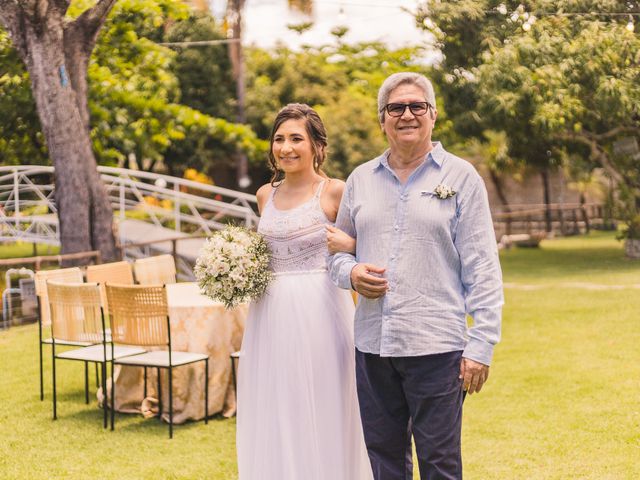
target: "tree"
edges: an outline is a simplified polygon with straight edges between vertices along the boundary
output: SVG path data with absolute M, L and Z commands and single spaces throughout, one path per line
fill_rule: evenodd
M 88 65 L 89 105 L 93 149 L 98 163 L 164 171 L 180 176 L 186 168 L 193 167 L 205 171 L 223 185 L 228 157 L 239 148 L 245 151 L 251 160 L 264 157 L 266 146 L 248 127 L 230 123 L 233 112 L 235 86 L 231 77 L 226 49 L 224 45 L 182 49 L 178 53 L 159 43 L 189 40 L 206 40 L 221 36 L 211 16 L 191 12 L 178 0 L 120 0 L 113 7 L 102 28 Z M 29 75 L 4 30 L 0 29 L 0 161 L 5 164 L 35 163 L 46 164 L 49 158 L 30 87 Z M 68 16 L 78 16 L 88 5 L 86 1 L 72 3 Z
M 203 45 L 196 47 L 178 47 L 177 54 L 173 60 L 171 68 L 178 80 L 180 91 L 180 103 L 213 117 L 222 118 L 228 121 L 233 121 L 236 113 L 235 108 L 235 81 L 232 74 L 227 45 Z M 193 42 L 211 40 L 223 40 L 225 36 L 211 15 L 204 13 L 195 12 L 186 17 L 170 23 L 163 38 L 164 42 Z
M 0 22 L 9 33 L 14 46 L 29 72 L 34 100 L 50 156 L 55 167 L 55 197 L 58 210 L 59 230 L 63 253 L 100 249 L 104 260 L 116 259 L 117 253 L 112 227 L 113 215 L 107 194 L 99 177 L 90 139 L 87 74 L 89 59 L 99 32 L 116 0 L 100 0 L 73 20 L 65 17 L 70 6 L 70 0 L 0 0 Z
M 482 140 L 474 138 L 464 144 L 462 147 L 469 159 L 485 166 L 492 183 L 505 212 L 509 213 L 511 210 L 504 188 L 504 177 L 508 175 L 517 178 L 521 178 L 524 171 L 525 164 L 519 162 L 509 155 L 509 141 L 504 131 L 484 131 Z M 510 225 L 507 223 L 507 234 L 510 234 L 509 229 Z
M 548 170 L 560 166 L 560 159 L 568 153 L 580 153 L 592 159 L 591 164 L 599 164 L 618 180 L 624 180 L 609 154 L 611 141 L 621 135 L 638 132 L 638 36 L 622 28 L 628 20 L 607 12 L 638 12 L 638 2 L 550 0 L 533 3 L 487 1 L 475 2 L 465 1 L 453 3 L 427 2 L 423 6 L 416 19 L 434 34 L 443 54 L 443 60 L 438 71 L 446 94 L 449 112 L 454 116 L 457 130 L 461 135 L 483 139 L 483 131 L 490 129 L 505 131 L 509 140 L 509 154 L 538 170 L 546 183 Z M 545 204 L 548 200 L 548 188 L 545 188 Z
M 261 138 L 268 138 L 275 114 L 285 104 L 295 102 L 307 103 L 318 110 L 327 129 L 329 138 L 328 159 L 324 169 L 329 175 L 345 178 L 354 167 L 380 154 L 386 147 L 377 116 L 377 90 L 388 75 L 400 71 L 412 70 L 426 73 L 430 68 L 416 61 L 424 55 L 420 47 L 389 50 L 382 42 L 366 42 L 350 45 L 337 42 L 316 47 L 304 46 L 302 51 L 294 51 L 282 44 L 269 51 L 255 48 L 247 49 L 247 121 Z M 440 136 L 448 136 L 449 125 L 445 111 L 439 113 L 438 132 Z
M 523 111 L 531 133 L 546 138 L 554 150 L 562 150 L 555 155 L 580 155 L 588 161 L 580 163 L 590 170 L 596 167 L 602 168 L 628 196 L 633 212 L 640 210 L 640 159 L 624 155 L 617 155 L 612 147 L 616 140 L 640 136 L 640 38 L 615 21 L 571 20 L 561 16 L 549 16 L 536 22 L 530 30 L 512 38 L 510 42 L 494 52 L 479 68 L 479 84 L 484 110 L 491 113 L 492 117 L 507 123 L 520 123 Z

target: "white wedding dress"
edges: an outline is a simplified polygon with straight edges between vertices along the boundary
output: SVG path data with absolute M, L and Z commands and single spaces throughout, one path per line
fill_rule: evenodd
M 284 211 L 278 210 L 273 202 L 274 189 L 264 208 L 258 230 L 266 239 L 272 251 L 272 267 L 275 273 L 266 293 L 261 299 L 251 304 L 246 324 L 239 363 L 237 431 L 239 480 L 372 480 L 372 473 L 364 442 L 358 407 L 355 377 L 353 334 L 354 305 L 350 292 L 335 287 L 328 276 L 326 265 L 327 250 L 325 224 L 330 223 L 319 205 L 323 182 L 311 200 L 295 208 Z

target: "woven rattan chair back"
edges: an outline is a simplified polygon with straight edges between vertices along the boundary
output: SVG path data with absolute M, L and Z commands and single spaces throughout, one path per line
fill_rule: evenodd
M 88 266 L 86 274 L 87 278 L 87 282 L 103 283 L 132 284 L 134 283 L 133 273 L 132 268 L 130 263 L 126 261 L 120 261 L 118 262 L 114 262 Z
M 47 326 L 51 324 L 50 312 L 47 291 L 47 281 L 51 280 L 64 283 L 83 283 L 83 278 L 82 271 L 77 267 L 60 269 L 50 270 L 45 270 L 36 272 L 34 277 L 36 294 L 40 301 L 40 316 L 42 325 Z
M 103 342 L 103 326 L 101 308 L 101 299 L 99 285 L 95 283 L 63 283 L 49 280 L 47 284 L 48 297 L 51 322 L 52 338 L 57 340 L 98 343 Z
M 162 255 L 139 259 L 134 262 L 134 269 L 136 281 L 140 284 L 145 285 L 150 285 L 169 284 L 176 283 L 176 270 L 174 258 L 171 254 Z
M 168 311 L 166 291 L 163 285 L 113 285 L 108 283 L 106 287 L 108 304 L 111 317 L 111 330 L 113 341 L 117 343 L 142 346 L 169 345 Z
M 106 289 L 105 285 L 107 282 L 115 284 L 125 284 L 129 285 L 134 283 L 133 272 L 131 264 L 126 261 L 114 262 L 88 266 L 86 272 L 87 282 L 95 282 L 100 284 L 101 295 L 103 308 L 106 316 L 109 314 L 106 293 Z

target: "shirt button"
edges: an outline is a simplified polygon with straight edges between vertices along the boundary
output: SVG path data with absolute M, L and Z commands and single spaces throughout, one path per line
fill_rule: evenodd
M 395 254 L 392 254 L 390 257 L 392 260 L 396 258 Z
M 395 225 L 394 228 L 395 231 L 398 231 L 399 230 L 399 226 L 397 225 Z

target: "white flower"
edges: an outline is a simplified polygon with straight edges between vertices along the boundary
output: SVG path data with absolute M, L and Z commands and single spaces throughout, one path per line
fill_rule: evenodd
M 196 262 L 194 272 L 203 293 L 208 296 L 224 303 L 228 309 L 242 302 L 258 298 L 264 293 L 271 278 L 272 273 L 269 268 L 270 258 L 268 247 L 262 236 L 255 232 L 242 227 L 229 226 L 222 230 L 214 233 L 205 243 Z
M 447 199 L 454 196 L 457 192 L 455 191 L 450 187 L 444 184 L 440 184 L 435 187 L 435 188 L 433 192 L 439 199 Z

